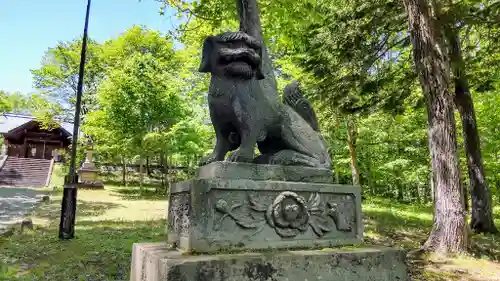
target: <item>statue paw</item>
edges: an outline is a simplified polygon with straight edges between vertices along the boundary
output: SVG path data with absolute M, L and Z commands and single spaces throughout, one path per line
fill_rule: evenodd
M 202 158 L 199 162 L 199 166 L 203 166 L 211 163 L 216 161 L 217 159 L 215 154 L 213 153 L 211 154 L 206 156 Z
M 233 162 L 252 162 L 254 157 L 253 153 L 248 153 L 239 149 L 235 151 L 234 151 L 229 155 L 228 160 L 228 161 Z

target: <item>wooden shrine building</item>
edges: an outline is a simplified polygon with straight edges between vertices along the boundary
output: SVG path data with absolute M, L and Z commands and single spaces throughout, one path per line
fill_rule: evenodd
M 58 127 L 46 129 L 41 127 L 33 116 L 13 114 L 4 114 L 0 116 L 0 133 L 3 137 L 3 151 L 6 151 L 7 156 L 23 158 L 45 159 L 50 160 L 54 158 L 56 161 L 60 160 L 60 156 L 62 152 L 67 150 L 71 143 L 73 128 L 73 124 L 64 122 L 61 122 Z

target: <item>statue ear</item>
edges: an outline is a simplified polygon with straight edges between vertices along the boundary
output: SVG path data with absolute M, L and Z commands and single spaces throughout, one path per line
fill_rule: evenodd
M 262 71 L 262 64 L 261 64 L 257 67 L 256 72 L 256 78 L 257 80 L 261 80 L 265 78 L 265 76 Z
M 210 72 L 212 71 L 211 58 L 214 46 L 214 37 L 212 36 L 208 36 L 204 41 L 202 51 L 202 56 L 200 65 L 199 70 L 199 72 L 205 73 Z
M 257 80 L 261 80 L 265 78 L 265 74 L 264 76 L 262 68 L 263 63 L 263 59 L 264 59 L 262 56 L 262 49 L 259 49 L 258 53 L 261 59 L 259 64 L 256 70 L 256 78 Z

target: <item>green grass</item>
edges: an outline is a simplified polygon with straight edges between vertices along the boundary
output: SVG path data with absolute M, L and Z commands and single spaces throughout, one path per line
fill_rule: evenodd
M 91 280 L 108 281 L 129 280 L 130 263 L 132 244 L 136 242 L 151 242 L 164 240 L 165 222 L 164 218 L 166 203 L 163 196 L 155 195 L 153 187 L 146 187 L 141 196 L 137 187 L 126 188 L 108 185 L 104 191 L 78 190 L 79 199 L 75 239 L 68 241 L 62 241 L 57 238 L 58 225 L 60 210 L 60 190 L 56 193 L 51 203 L 40 207 L 32 217 L 37 227 L 32 231 L 18 232 L 12 237 L 0 239 L 0 280 Z M 410 251 L 418 248 L 425 240 L 432 224 L 432 211 L 430 206 L 403 204 L 384 199 L 371 198 L 363 202 L 366 244 L 402 247 Z M 412 280 L 446 281 L 457 280 L 488 281 L 500 280 L 500 237 L 491 235 L 477 235 L 472 237 L 472 255 L 451 258 L 434 257 L 414 251 L 409 255 L 409 266 Z M 496 216 L 496 223 L 500 227 L 500 217 Z M 495 213 L 499 215 L 500 209 L 496 208 Z
M 129 280 L 129 272 L 132 244 L 136 242 L 163 241 L 165 227 L 164 212 L 166 202 L 158 200 L 154 201 L 138 198 L 131 200 L 124 199 L 118 188 L 110 188 L 106 190 L 93 191 L 89 190 L 78 190 L 79 199 L 77 211 L 76 238 L 68 241 L 62 241 L 58 239 L 58 224 L 60 212 L 60 195 L 56 194 L 51 203 L 40 207 L 32 217 L 36 225 L 35 230 L 17 234 L 8 238 L 0 238 L 0 280 L 114 280 Z
M 62 164 L 56 163 L 55 163 L 53 167 L 53 172 L 52 170 L 51 178 L 49 186 L 49 188 L 53 189 L 58 188 L 62 188 L 64 184 L 65 168 Z
M 433 218 L 431 206 L 399 203 L 386 199 L 372 198 L 363 202 L 363 208 L 365 228 L 365 241 L 369 244 L 397 247 L 410 251 L 409 259 L 410 271 L 413 280 L 445 281 L 458 280 L 483 281 L 500 281 L 500 235 L 475 235 L 471 236 L 471 254 L 447 258 L 438 256 L 424 255 L 414 250 L 419 248 L 425 241 L 432 226 Z M 500 208 L 496 207 L 494 211 L 496 225 L 500 228 Z

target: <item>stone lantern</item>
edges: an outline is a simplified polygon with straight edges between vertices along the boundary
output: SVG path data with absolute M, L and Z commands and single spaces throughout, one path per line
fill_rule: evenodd
M 98 176 L 100 170 L 95 167 L 95 165 L 92 160 L 93 148 L 89 147 L 86 152 L 86 158 L 82 165 L 78 171 L 79 179 L 79 187 L 98 189 L 104 188 L 102 181 L 101 182 Z

